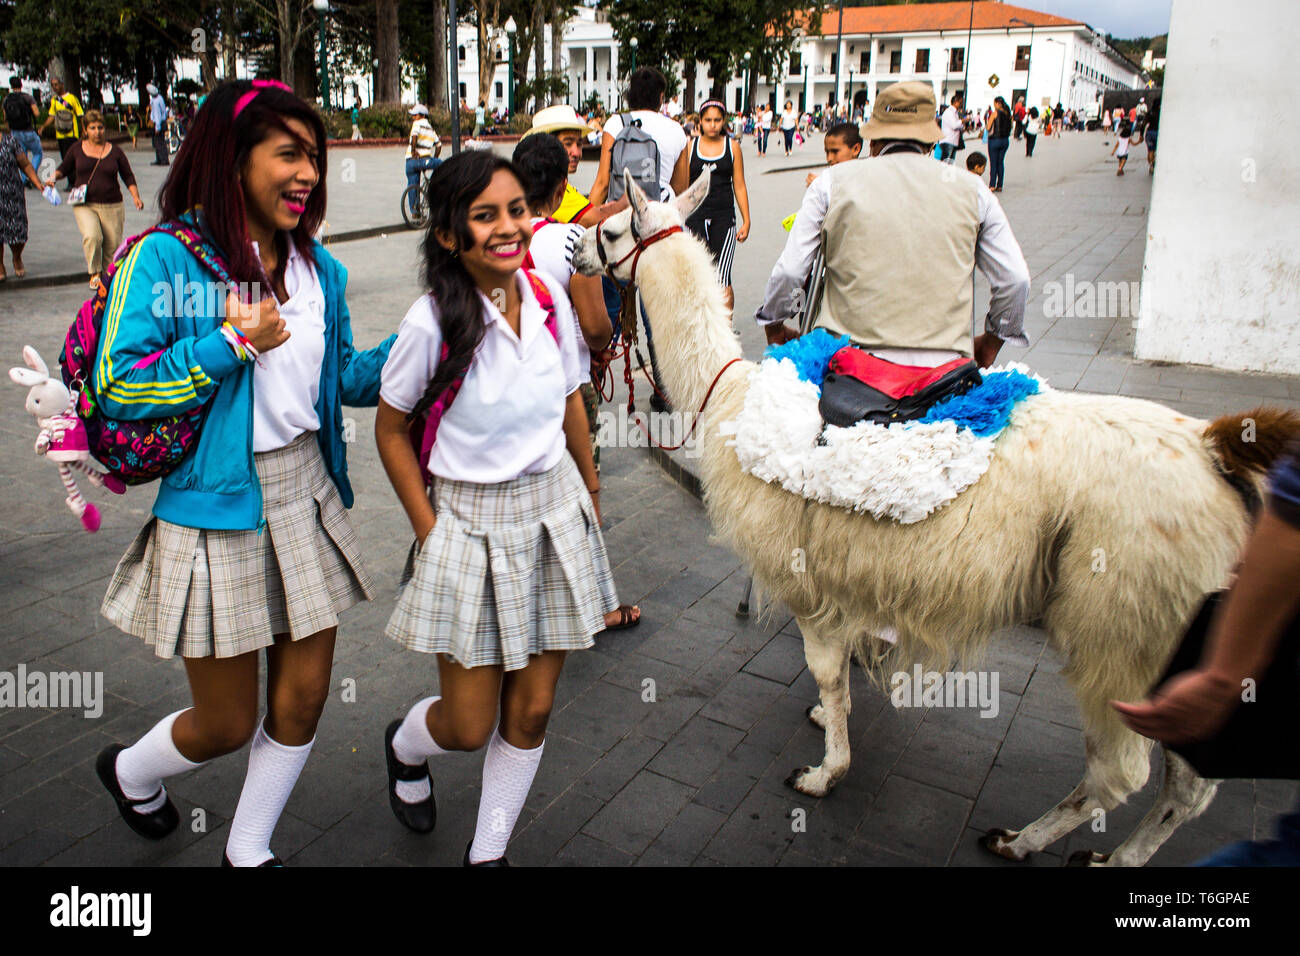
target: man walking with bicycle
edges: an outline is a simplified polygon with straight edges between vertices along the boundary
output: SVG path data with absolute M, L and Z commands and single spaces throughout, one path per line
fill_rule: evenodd
M 418 186 L 421 172 L 427 169 L 433 169 L 442 162 L 439 158 L 441 150 L 440 139 L 429 121 L 427 107 L 418 103 L 408 112 L 413 118 L 405 159 L 405 169 L 408 189 L 412 186 Z M 412 195 L 409 201 L 410 212 L 413 218 L 418 218 L 417 196 Z

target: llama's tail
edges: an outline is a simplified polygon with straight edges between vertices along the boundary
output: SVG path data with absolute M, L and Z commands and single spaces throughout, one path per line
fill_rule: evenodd
M 1230 482 L 1248 481 L 1267 471 L 1289 442 L 1300 435 L 1300 413 L 1286 409 L 1262 406 L 1244 414 L 1227 415 L 1214 420 L 1205 430 L 1204 437 L 1217 464 Z

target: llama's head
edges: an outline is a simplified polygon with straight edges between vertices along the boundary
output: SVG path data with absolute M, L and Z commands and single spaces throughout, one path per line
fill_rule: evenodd
M 588 228 L 579 243 L 573 258 L 574 267 L 584 275 L 596 275 L 608 270 L 613 277 L 622 281 L 630 281 L 638 242 L 675 226 L 681 227 L 692 212 L 703 202 L 709 191 L 710 173 L 707 165 L 700 177 L 672 202 L 651 202 L 628 172 L 624 170 L 624 182 L 629 201 L 629 208 L 604 221 L 596 228 Z

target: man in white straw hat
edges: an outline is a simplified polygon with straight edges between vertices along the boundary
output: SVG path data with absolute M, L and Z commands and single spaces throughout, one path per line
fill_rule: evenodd
M 408 187 L 418 185 L 421 171 L 434 168 L 441 163 L 440 157 L 441 145 L 439 137 L 429 121 L 427 107 L 422 104 L 417 104 L 408 111 L 413 120 L 409 137 L 408 148 L 405 155 L 405 170 Z
M 577 170 L 586 136 L 593 131 L 570 105 L 556 105 L 539 110 L 534 116 L 532 127 L 524 136 L 539 134 L 553 134 L 566 151 L 569 160 L 568 175 L 572 176 Z M 561 205 L 550 216 L 561 223 L 576 223 L 585 227 L 592 227 L 625 206 L 627 202 L 607 203 L 600 207 L 593 206 L 587 197 L 568 182 Z
M 1030 282 L 1028 267 L 1000 204 L 981 180 L 965 170 L 929 159 L 940 134 L 932 85 L 913 81 L 893 84 L 879 93 L 869 121 L 861 126 L 862 139 L 870 141 L 870 159 L 836 164 L 809 186 L 783 252 L 771 276 L 756 318 L 771 344 L 780 344 L 798 335 L 784 322 L 797 311 L 803 286 L 820 243 L 825 240 L 826 288 L 816 325 L 851 338 L 854 344 L 892 362 L 934 367 L 960 357 L 974 357 L 982 368 L 992 364 L 1004 342 L 1027 346 L 1022 326 Z M 973 272 L 977 265 L 990 281 L 991 297 L 983 334 L 972 338 Z

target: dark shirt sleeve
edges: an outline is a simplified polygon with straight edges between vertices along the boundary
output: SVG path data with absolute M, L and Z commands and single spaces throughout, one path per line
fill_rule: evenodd
M 1272 511 L 1292 526 L 1300 528 L 1300 438 L 1293 440 L 1276 463 L 1270 475 L 1270 489 L 1269 506 Z
M 115 145 L 114 148 L 118 164 L 118 171 L 123 183 L 129 187 L 136 185 L 136 181 L 127 156 L 124 151 Z
M 56 170 L 56 179 L 61 179 L 70 175 L 74 172 L 77 158 L 80 154 L 80 145 L 77 143 L 71 147 L 63 158 Z

